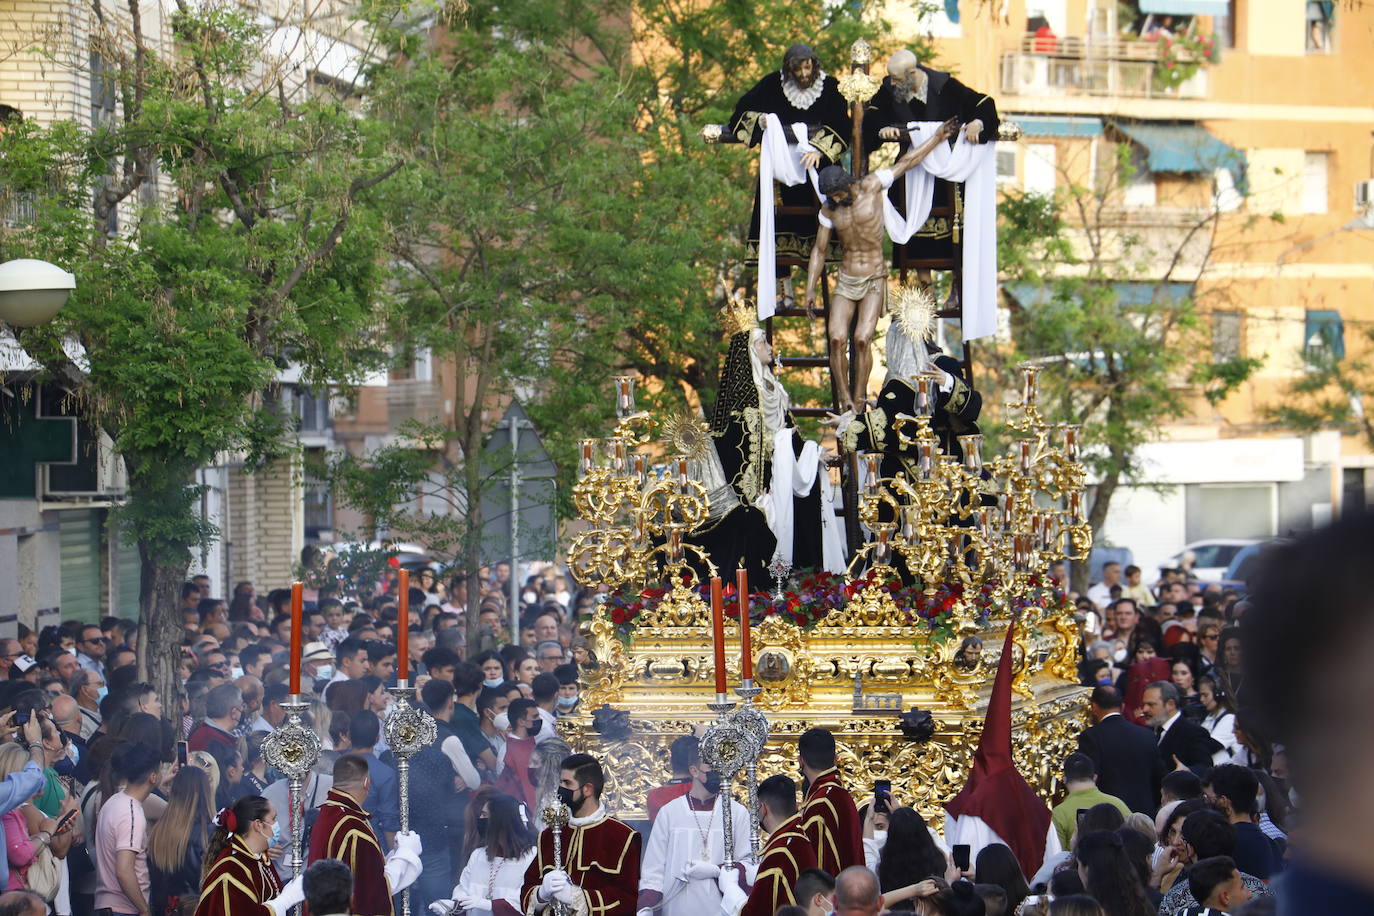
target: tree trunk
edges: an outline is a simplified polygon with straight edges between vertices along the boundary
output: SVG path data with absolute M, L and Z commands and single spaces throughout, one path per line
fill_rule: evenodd
M 482 593 L 480 575 L 483 526 L 482 501 L 482 469 L 478 456 L 480 452 L 480 442 L 464 441 L 463 471 L 467 502 L 464 536 L 462 543 L 464 570 L 466 574 L 466 629 L 469 659 L 474 658 L 479 649 L 480 627 L 479 617 Z M 518 641 L 518 630 L 509 635 L 512 643 Z M 516 575 L 513 568 L 510 575 Z
M 157 479 L 150 485 L 130 475 L 130 506 L 141 506 L 131 523 L 140 554 L 140 615 L 138 625 L 137 671 L 139 680 L 153 685 L 163 703 L 164 716 L 179 732 L 181 715 L 179 697 L 182 686 L 180 675 L 181 648 L 185 635 L 180 607 L 181 586 L 185 583 L 192 554 L 190 544 L 170 544 L 148 532 L 167 522 L 168 518 L 148 510 L 152 505 L 161 509 L 180 504 L 189 509 L 189 503 L 182 494 L 189 491 L 195 478 L 188 476 L 180 486 L 165 482 L 176 475 L 152 475 Z M 172 503 L 167 502 L 168 494 L 176 494 Z

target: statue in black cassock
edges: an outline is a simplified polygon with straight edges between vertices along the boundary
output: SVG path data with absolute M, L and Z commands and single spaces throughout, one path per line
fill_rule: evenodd
M 912 121 L 944 121 L 954 117 L 962 127 L 966 140 L 975 143 L 995 142 L 1000 124 L 995 102 L 992 97 L 969 88 L 951 75 L 921 65 L 913 52 L 903 49 L 894 53 L 887 62 L 888 75 L 866 107 L 863 125 L 865 150 L 872 153 L 885 141 L 899 142 L 899 156 L 911 146 L 906 124 Z M 894 246 L 894 265 L 899 264 L 900 251 L 904 248 L 908 259 L 953 258 L 956 220 L 962 218 L 962 197 L 956 185 L 955 218 L 933 215 L 904 246 Z M 889 190 L 889 197 L 900 212 L 905 215 L 905 182 L 897 180 Z M 936 178 L 934 197 L 937 206 L 947 200 L 949 183 Z M 930 283 L 929 269 L 920 269 L 922 283 Z
M 809 46 L 797 43 L 786 50 L 781 69 L 765 76 L 739 100 L 727 127 L 728 133 L 751 147 L 758 145 L 763 136 L 766 114 L 777 114 L 784 128 L 797 123 L 806 123 L 809 142 L 816 152 L 802 159 L 804 167 L 820 169 L 838 163 L 848 148 L 852 128 L 848 104 L 839 93 L 836 78 L 822 71 L 818 58 Z M 810 183 L 806 182 L 793 187 L 775 184 L 775 206 L 804 207 L 807 212 L 795 214 L 778 213 L 775 224 L 776 257 L 808 259 L 817 231 L 816 213 L 821 205 Z M 756 191 L 749 234 L 749 257 L 757 260 L 760 228 L 758 195 Z M 789 143 L 794 138 L 788 130 Z

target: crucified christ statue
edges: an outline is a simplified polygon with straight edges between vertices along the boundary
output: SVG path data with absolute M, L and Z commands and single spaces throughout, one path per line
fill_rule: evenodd
M 805 295 L 807 308 L 814 310 L 816 291 L 832 229 L 837 232 L 844 251 L 832 297 L 827 333 L 830 365 L 840 412 L 861 410 L 866 405 L 868 377 L 872 366 L 871 342 L 886 299 L 888 268 L 883 254 L 884 222 L 883 193 L 895 179 L 920 163 L 937 144 L 947 141 L 957 127 L 957 119 L 949 119 L 926 142 L 909 150 L 889 169 L 883 169 L 856 180 L 840 165 L 826 167 L 819 175 L 819 191 L 826 200 L 819 215 L 819 230 L 810 257 Z M 854 331 L 854 384 L 851 390 L 849 371 L 849 328 L 857 308 L 858 318 Z

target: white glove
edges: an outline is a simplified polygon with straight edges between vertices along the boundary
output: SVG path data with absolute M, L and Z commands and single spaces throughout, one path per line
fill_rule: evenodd
M 637 909 L 636 916 L 653 916 L 654 911 L 652 907 L 645 907 L 638 910 Z
M 421 840 L 418 834 L 412 831 L 405 831 L 395 834 L 395 849 L 398 851 L 404 851 L 412 855 L 418 860 L 422 853 L 422 845 Z
M 684 868 L 683 879 L 689 881 L 693 880 L 716 879 L 722 867 L 710 861 L 697 860 L 690 863 Z
M 570 905 L 575 905 L 582 897 L 581 888 L 569 882 L 564 872 L 562 886 L 555 888 L 553 894 L 554 898 L 563 903 Z
M 568 880 L 566 873 L 560 870 L 550 870 L 544 874 L 536 897 L 541 901 L 548 901 L 558 889 L 567 886 Z
M 303 887 L 303 874 L 296 877 L 284 887 L 282 893 L 265 903 L 271 908 L 277 916 L 287 916 L 291 908 L 304 902 L 305 898 Z
M 493 901 L 464 892 L 456 894 L 455 901 L 459 906 L 465 910 L 493 910 Z
M 396 834 L 396 846 L 386 858 L 384 864 L 384 873 L 392 893 L 398 893 L 413 884 L 423 869 L 420 857 L 421 844 L 418 835 L 412 832 L 404 832 Z
M 449 899 L 447 900 L 437 900 L 431 903 L 427 909 L 436 916 L 449 916 L 457 902 L 456 900 Z
M 720 911 L 723 916 L 736 916 L 742 909 L 748 899 L 748 895 L 739 887 L 738 874 L 735 868 L 720 866 L 717 878 L 718 887 L 722 895 L 722 899 Z

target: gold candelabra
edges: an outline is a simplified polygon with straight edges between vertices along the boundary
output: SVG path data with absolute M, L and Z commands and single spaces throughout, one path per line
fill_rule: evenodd
M 855 554 L 850 574 L 867 566 L 879 584 L 895 577 L 894 559 L 899 558 L 928 596 L 942 585 L 960 585 L 964 590 L 989 588 L 1001 600 L 1023 593 L 1029 578 L 1059 561 L 1086 558 L 1093 539 L 1082 508 L 1086 473 L 1080 461 L 1079 426 L 1048 424 L 1037 409 L 1038 366 L 1022 366 L 1023 383 L 1020 401 L 1011 404 L 1010 429 L 1017 434 L 1009 454 L 985 462 L 982 435 L 958 436 L 964 458 L 944 453 L 932 423 L 935 399 L 932 376 L 916 376 L 915 415 L 898 415 L 893 424 L 900 448 L 916 457 L 908 466 L 914 473 L 882 478 L 876 452 L 860 455 L 866 477 L 860 494 L 859 515 L 874 537 Z M 970 613 L 968 602 L 961 602 L 960 614 Z
M 631 376 L 614 376 L 618 422 L 612 435 L 604 440 L 584 439 L 580 441 L 580 478 L 573 491 L 574 506 L 589 527 L 575 538 L 569 552 L 569 566 L 576 580 L 583 585 L 602 585 L 614 589 L 630 584 L 643 586 L 654 580 L 661 581 L 673 572 L 690 571 L 689 554 L 702 561 L 714 576 L 716 570 L 705 552 L 684 539 L 707 519 L 709 504 L 704 486 L 689 475 L 689 457 L 685 454 L 674 455 L 664 467 L 653 468 L 641 447 L 648 443 L 653 424 L 651 416 L 635 409 L 635 379 Z M 674 441 L 695 449 L 708 435 L 700 421 L 676 418 Z

